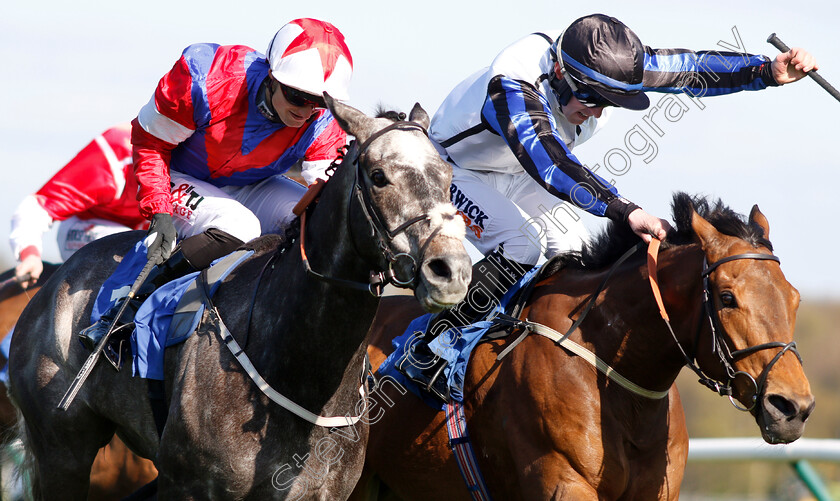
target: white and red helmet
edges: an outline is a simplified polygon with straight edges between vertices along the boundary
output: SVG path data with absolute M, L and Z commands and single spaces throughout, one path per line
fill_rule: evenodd
M 268 47 L 267 58 L 272 76 L 281 83 L 312 95 L 321 96 L 324 91 L 328 92 L 333 98 L 344 101 L 349 99 L 348 87 L 352 72 L 352 57 L 341 32 L 331 23 L 308 18 L 303 18 L 292 21 L 285 25 L 276 33 Z

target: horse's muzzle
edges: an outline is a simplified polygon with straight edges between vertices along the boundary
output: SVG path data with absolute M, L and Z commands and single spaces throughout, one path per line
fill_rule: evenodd
M 421 264 L 419 282 L 415 290 L 415 296 L 426 311 L 437 312 L 455 305 L 464 299 L 471 277 L 472 265 L 467 252 L 455 252 L 430 256 Z M 463 247 L 462 243 L 453 239 L 445 239 L 459 246 Z
M 804 431 L 805 424 L 815 407 L 815 401 L 813 395 L 808 394 L 799 398 L 789 397 L 780 394 L 773 393 L 762 396 L 756 414 L 756 421 L 761 431 L 763 439 L 769 444 L 790 443 L 801 437 Z

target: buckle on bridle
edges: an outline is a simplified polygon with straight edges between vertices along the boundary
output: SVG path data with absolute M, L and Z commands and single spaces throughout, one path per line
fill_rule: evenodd
M 384 292 L 384 286 L 388 283 L 388 279 L 384 272 L 377 272 L 371 269 L 369 276 L 369 292 L 375 297 L 381 297 Z
M 702 378 L 698 380 L 698 382 L 722 396 L 727 396 L 732 397 L 732 388 L 728 385 L 724 385 L 717 381 L 710 378 Z

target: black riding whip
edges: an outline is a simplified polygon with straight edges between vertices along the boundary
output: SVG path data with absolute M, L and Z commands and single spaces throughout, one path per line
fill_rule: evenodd
M 812 70 L 806 74 L 815 81 L 837 100 L 840 101 L 840 92 L 829 83 L 820 75 L 817 72 L 817 70 Z M 776 47 L 779 51 L 784 52 L 790 51 L 789 47 L 777 37 L 775 33 L 772 33 L 766 41 Z
M 57 407 L 62 410 L 67 410 L 95 366 L 109 340 L 109 339 L 130 301 L 137 293 L 156 264 L 155 260 L 150 259 L 140 273 L 131 288 L 128 294 L 110 325 L 106 334 L 97 344 L 81 368 L 79 372 L 63 397 Z

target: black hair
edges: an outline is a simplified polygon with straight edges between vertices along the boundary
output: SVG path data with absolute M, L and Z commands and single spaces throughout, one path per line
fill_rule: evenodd
M 748 222 L 745 217 L 732 210 L 719 199 L 712 202 L 701 196 L 692 196 L 682 192 L 678 192 L 673 195 L 672 212 L 675 227 L 663 243 L 663 249 L 676 246 L 694 243 L 695 234 L 691 224 L 692 214 L 694 210 L 723 234 L 736 237 L 745 240 L 756 248 L 762 246 L 772 251 L 772 243 L 765 238 L 763 229 L 756 224 Z M 580 252 L 572 252 L 561 255 L 551 262 L 552 272 L 564 267 L 579 269 L 602 269 L 612 264 L 626 251 L 641 241 L 625 222 L 620 224 L 610 221 L 605 228 L 586 244 Z

